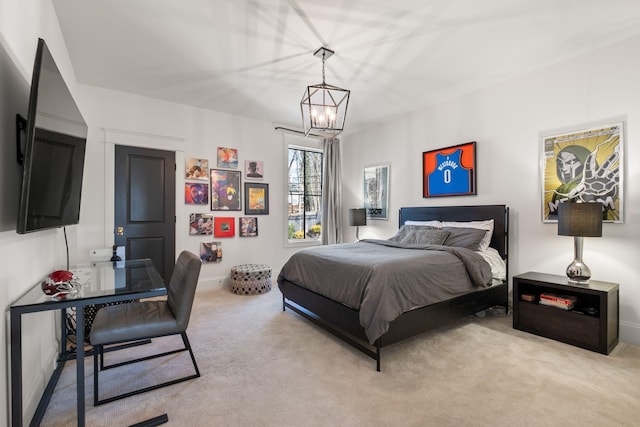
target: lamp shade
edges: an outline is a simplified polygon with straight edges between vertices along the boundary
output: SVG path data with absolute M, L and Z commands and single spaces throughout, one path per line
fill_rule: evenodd
M 367 222 L 366 221 L 366 208 L 353 208 L 349 210 L 349 226 L 365 226 Z
M 586 237 L 602 237 L 602 205 L 599 203 L 580 203 L 566 202 L 560 204 L 558 208 L 558 235 Z

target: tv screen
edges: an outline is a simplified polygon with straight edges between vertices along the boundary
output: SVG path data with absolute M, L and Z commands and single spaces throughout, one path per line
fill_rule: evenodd
M 26 126 L 26 140 L 24 150 L 22 185 L 20 198 L 17 231 L 21 234 L 45 229 L 61 227 L 78 223 L 79 219 L 87 130 L 87 126 L 44 40 L 39 39 L 35 58 Z

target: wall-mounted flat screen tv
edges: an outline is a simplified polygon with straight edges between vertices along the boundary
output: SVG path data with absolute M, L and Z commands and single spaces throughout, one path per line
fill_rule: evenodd
M 20 234 L 75 224 L 79 222 L 86 141 L 87 137 L 87 126 L 44 40 L 39 38 L 34 65 L 26 125 L 26 139 L 24 146 L 22 185 L 20 195 L 17 230 Z

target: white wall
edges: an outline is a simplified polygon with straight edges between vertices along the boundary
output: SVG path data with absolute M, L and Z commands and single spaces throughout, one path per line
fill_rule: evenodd
M 586 238 L 584 245 L 584 259 L 591 269 L 593 279 L 620 283 L 620 337 L 623 341 L 640 344 L 640 291 L 635 264 L 640 257 L 640 190 L 636 184 L 640 172 L 638 139 L 640 135 L 640 55 L 640 36 L 619 43 L 523 76 L 436 107 L 417 112 L 343 137 L 343 158 L 345 162 L 343 200 L 345 206 L 360 204 L 362 199 L 362 167 L 390 163 L 390 220 L 372 221 L 360 230 L 360 237 L 390 237 L 397 227 L 398 209 L 403 206 L 440 205 L 507 204 L 511 214 L 510 255 L 510 275 L 532 270 L 563 275 L 573 256 L 573 239 L 557 235 L 556 225 L 541 223 L 540 147 L 538 138 L 542 132 L 610 119 L 626 120 L 624 195 L 625 224 L 604 223 L 602 238 Z M 477 140 L 477 196 L 422 199 L 421 152 Z

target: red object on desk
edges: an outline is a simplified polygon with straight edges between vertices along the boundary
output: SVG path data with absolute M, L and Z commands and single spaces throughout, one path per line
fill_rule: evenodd
M 42 291 L 47 295 L 55 296 L 64 295 L 79 289 L 79 282 L 77 277 L 72 272 L 64 270 L 58 270 L 49 274 L 41 283 Z

